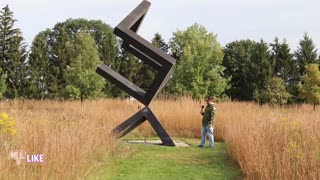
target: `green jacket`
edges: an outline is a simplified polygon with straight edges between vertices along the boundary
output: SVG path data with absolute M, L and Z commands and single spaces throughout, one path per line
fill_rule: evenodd
M 203 116 L 202 121 L 202 125 L 205 126 L 211 125 L 214 126 L 215 116 L 216 107 L 215 104 L 211 104 L 213 105 L 207 105 L 203 114 L 202 114 Z

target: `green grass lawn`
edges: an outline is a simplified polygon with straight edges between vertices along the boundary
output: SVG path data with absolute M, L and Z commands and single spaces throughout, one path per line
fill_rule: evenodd
M 207 147 L 201 148 L 197 147 L 199 140 L 194 140 L 186 139 L 185 142 L 192 145 L 189 147 L 170 147 L 157 145 L 131 144 L 122 143 L 119 148 L 120 152 L 112 157 L 107 166 L 101 166 L 90 175 L 88 179 L 159 179 L 237 179 L 241 179 L 242 174 L 240 169 L 234 161 L 230 157 L 227 152 L 225 143 L 216 142 L 214 150 Z M 120 155 L 126 152 L 127 151 L 126 155 Z

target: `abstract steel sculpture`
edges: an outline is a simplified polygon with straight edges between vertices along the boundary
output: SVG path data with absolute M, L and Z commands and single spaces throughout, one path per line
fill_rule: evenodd
M 173 67 L 176 63 L 176 60 L 153 45 L 137 34 L 139 28 L 151 4 L 149 1 L 144 0 L 125 18 L 115 27 L 114 34 L 121 38 L 123 40 L 122 47 L 147 64 L 153 68 L 158 72 L 153 83 L 151 85 L 147 91 L 142 89 L 104 64 L 102 64 L 97 68 L 96 72 L 113 83 L 146 106 L 141 110 L 114 129 L 113 131 L 119 138 L 124 136 L 146 120 L 148 120 L 152 127 L 160 138 L 163 144 L 164 145 L 175 146 L 174 142 L 166 132 L 148 106 L 151 102 L 165 85 L 171 77 L 173 72 Z

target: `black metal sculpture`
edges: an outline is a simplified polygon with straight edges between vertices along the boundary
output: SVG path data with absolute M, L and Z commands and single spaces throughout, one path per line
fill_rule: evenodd
M 122 47 L 145 63 L 154 68 L 158 72 L 153 83 L 151 85 L 147 91 L 144 90 L 134 84 L 104 64 L 100 65 L 97 69 L 96 72 L 113 83 L 146 106 L 146 107 L 141 110 L 114 129 L 113 132 L 117 134 L 117 137 L 122 137 L 144 122 L 146 120 L 148 120 L 152 127 L 160 138 L 164 145 L 175 146 L 174 142 L 166 132 L 148 106 L 151 102 L 165 85 L 171 77 L 173 72 L 173 67 L 176 63 L 176 60 L 164 52 L 147 41 L 136 33 L 140 26 L 151 4 L 149 1 L 144 0 L 124 19 L 118 24 L 114 30 L 114 34 L 118 36 L 123 40 Z

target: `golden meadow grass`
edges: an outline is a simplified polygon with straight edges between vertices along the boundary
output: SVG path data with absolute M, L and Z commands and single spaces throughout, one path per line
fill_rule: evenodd
M 320 179 L 320 111 L 312 111 L 312 106 L 308 106 L 285 108 L 274 108 L 266 106 L 260 107 L 252 103 L 224 103 L 220 105 L 219 120 L 219 127 L 221 135 L 229 145 L 229 149 L 233 157 L 237 160 L 248 179 Z
M 17 133 L 12 137 L 1 137 L 1 142 L 11 140 L 11 144 L 3 144 L 0 150 L 0 156 L 2 160 L 0 164 L 0 178 L 11 179 L 59 179 L 76 179 L 90 173 L 90 170 L 101 163 L 106 163 L 105 159 L 118 152 L 116 141 L 111 137 L 109 132 L 117 125 L 138 111 L 138 106 L 144 107 L 136 102 L 129 102 L 117 100 L 98 100 L 96 101 L 86 101 L 82 104 L 77 101 L 68 101 L 64 102 L 54 101 L 18 101 L 0 102 L 0 113 L 4 112 L 15 119 Z M 305 105 L 299 108 L 292 107 L 288 108 L 274 108 L 267 106 L 259 106 L 253 103 L 228 102 L 218 104 L 215 134 L 215 138 L 224 139 L 232 156 L 238 161 L 247 179 L 320 179 L 320 111 L 312 111 L 312 107 Z M 150 107 L 171 136 L 178 138 L 200 138 L 201 117 L 199 114 L 201 103 L 187 98 L 176 100 L 155 100 Z M 8 152 L 12 149 L 22 149 L 29 153 L 45 155 L 45 164 L 34 164 L 24 163 L 18 167 L 13 161 L 8 159 Z M 148 122 L 143 124 L 127 136 L 144 138 L 156 136 Z M 130 149 L 120 151 L 124 153 Z

